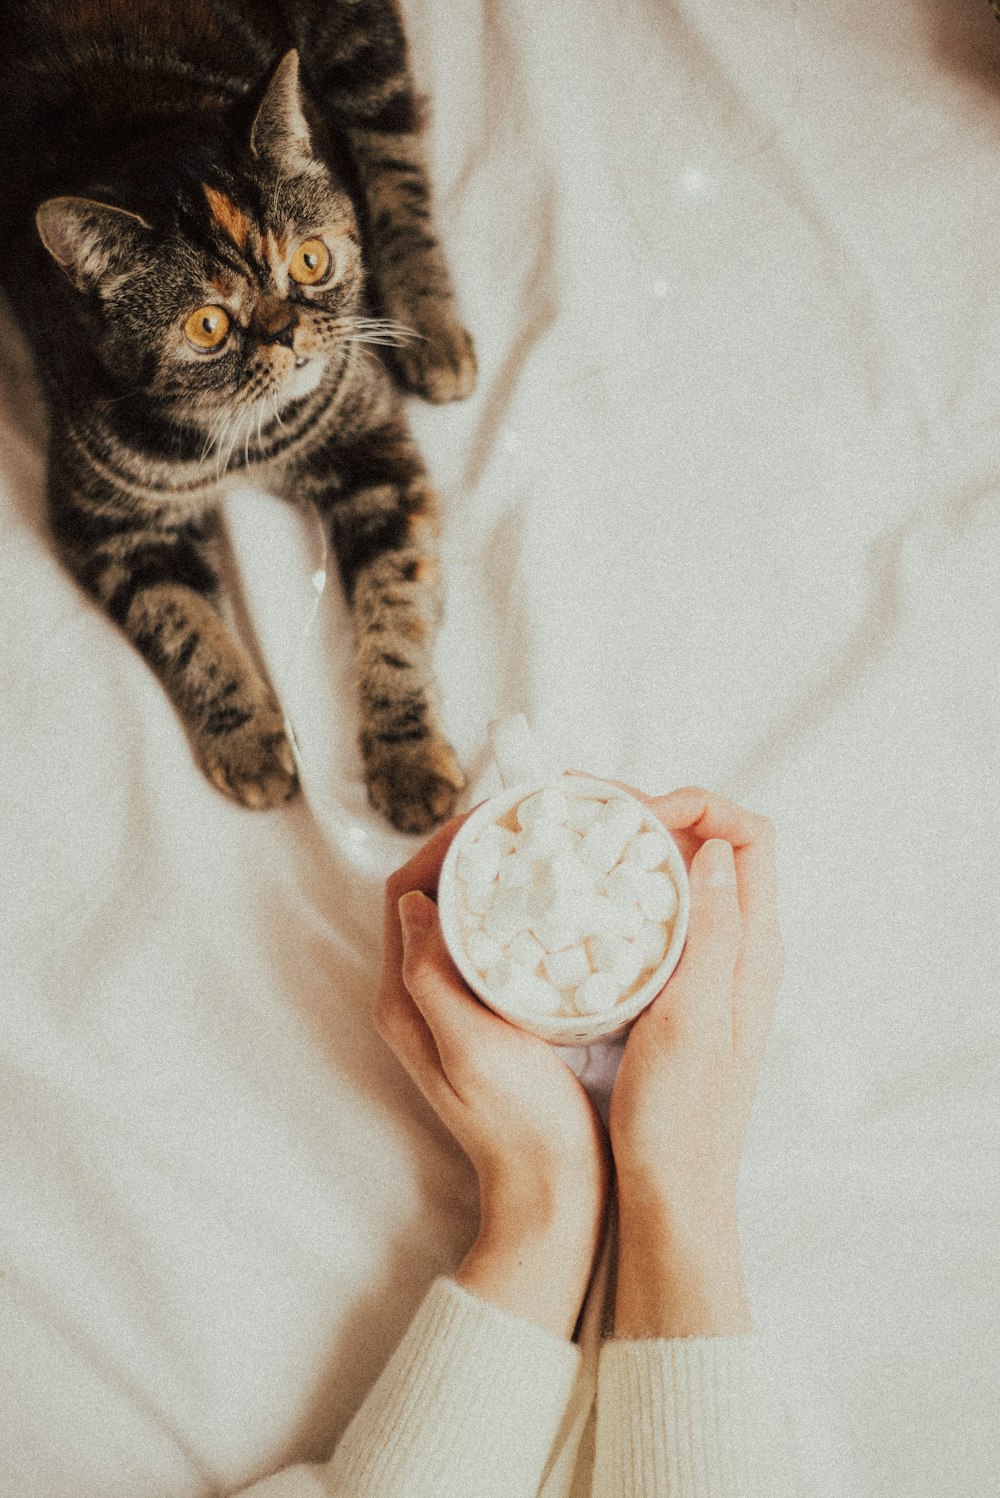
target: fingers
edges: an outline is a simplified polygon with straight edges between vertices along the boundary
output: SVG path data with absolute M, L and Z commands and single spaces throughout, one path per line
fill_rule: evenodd
M 732 845 L 740 910 L 743 918 L 743 934 L 735 971 L 732 1023 L 733 1044 L 746 1056 L 755 1076 L 765 1051 L 782 972 L 783 956 L 779 925 L 774 827 L 768 819 L 697 787 L 686 787 L 655 800 L 652 807 L 675 835 L 725 840 Z
M 384 902 L 382 980 L 371 1015 L 376 1029 L 432 1105 L 438 1101 L 442 1087 L 447 1087 L 437 1046 L 429 1027 L 402 981 L 403 940 L 398 910 L 400 895 L 411 889 L 434 891 L 448 847 L 465 819 L 466 814 L 455 817 L 438 829 L 407 863 L 393 873 L 386 882 Z
M 668 1020 L 678 1034 L 693 1040 L 732 1043 L 734 974 L 742 940 L 743 924 L 739 905 L 736 871 L 732 847 L 726 840 L 710 839 L 697 852 L 690 868 L 691 904 L 686 945 L 678 968 L 652 1007 L 652 1011 Z
M 498 1027 L 506 1030 L 508 1024 L 482 1005 L 469 991 L 451 958 L 444 941 L 435 904 L 423 894 L 410 892 L 400 901 L 400 914 L 405 936 L 402 976 L 407 990 L 433 1036 L 444 1072 L 457 1092 L 462 1093 L 463 1060 L 476 1052 L 477 1045 L 491 1038 Z
M 375 1028 L 428 1100 L 434 1106 L 441 1088 L 446 1084 L 437 1045 L 424 1018 L 403 985 L 384 985 L 372 1009 L 372 1018 Z
M 673 832 L 686 832 L 702 840 L 723 839 L 732 845 L 736 859 L 737 877 L 741 908 L 751 921 L 777 921 L 777 891 L 774 826 L 769 819 L 697 787 L 685 787 L 653 800 L 650 804 L 664 824 Z
M 383 970 L 398 972 L 402 960 L 403 946 L 398 907 L 403 894 L 411 890 L 420 890 L 427 894 L 435 894 L 442 864 L 452 840 L 471 812 L 467 812 L 453 818 L 442 826 L 417 852 L 412 858 L 389 877 L 385 885 L 383 924 Z
M 778 916 L 774 826 L 769 819 L 698 787 L 684 787 L 662 796 L 652 797 L 622 782 L 608 781 L 648 805 L 673 835 L 689 863 L 703 841 L 722 838 L 732 846 L 735 856 L 740 906 L 750 928 L 761 928 L 769 939 L 777 940 Z

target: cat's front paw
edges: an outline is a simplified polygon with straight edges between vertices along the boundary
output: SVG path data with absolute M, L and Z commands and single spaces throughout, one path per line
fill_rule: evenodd
M 465 785 L 465 778 L 451 748 L 443 738 L 432 736 L 425 739 L 393 745 L 374 743 L 367 757 L 366 776 L 369 797 L 373 805 L 399 830 L 408 833 L 422 833 L 446 819 L 453 811 L 458 795 Z
M 218 789 L 248 808 L 263 809 L 277 807 L 294 795 L 298 788 L 298 779 L 291 747 L 285 733 L 282 715 L 273 699 L 255 707 L 247 720 L 214 732 L 205 729 L 198 734 L 195 747 L 199 761 L 205 773 Z
M 474 391 L 477 375 L 477 361 L 471 337 L 459 320 L 446 308 L 439 308 L 431 315 L 425 313 L 405 319 L 418 335 L 393 351 L 394 363 L 401 381 L 407 389 L 434 403 L 444 403 L 467 398 Z

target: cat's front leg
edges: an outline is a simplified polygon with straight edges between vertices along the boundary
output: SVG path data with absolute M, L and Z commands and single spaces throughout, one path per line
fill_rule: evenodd
M 432 219 L 428 173 L 422 140 L 416 131 L 390 132 L 354 128 L 349 135 L 365 188 L 370 214 L 368 241 L 378 303 L 386 316 L 417 334 L 414 338 L 401 333 L 402 342 L 392 350 L 391 360 L 405 387 L 438 404 L 467 398 L 476 387 L 477 363 L 473 342 L 458 313 L 449 273 Z
M 397 414 L 334 453 L 338 482 L 317 498 L 328 515 L 335 552 L 352 611 L 356 641 L 361 720 L 360 743 L 370 801 L 400 830 L 418 834 L 447 818 L 466 780 L 438 722 L 438 691 L 432 663 L 433 644 L 441 613 L 441 592 L 437 549 L 438 519 L 436 498 L 404 420 Z
M 394 5 L 379 6 L 378 25 L 369 14 L 357 15 L 357 35 L 339 33 L 328 39 L 329 55 L 324 61 L 322 46 L 309 62 L 309 82 L 318 100 L 330 110 L 335 126 L 347 139 L 366 201 L 366 254 L 380 311 L 418 334 L 393 351 L 392 361 L 406 387 L 437 403 L 468 397 L 476 386 L 477 366 L 472 340 L 459 315 L 448 269 L 435 227 L 428 167 L 422 137 L 422 108 L 409 73 L 405 37 Z
M 297 790 L 297 776 L 280 706 L 243 648 L 233 638 L 212 604 L 218 583 L 206 553 L 203 525 L 141 522 L 123 503 L 118 520 L 113 516 L 112 497 L 104 489 L 99 521 L 87 496 L 61 483 L 55 475 L 52 488 L 53 525 L 65 558 L 82 583 L 104 606 L 160 678 L 184 723 L 199 765 L 215 786 L 244 805 L 257 809 L 278 806 Z
M 121 622 L 127 634 L 159 676 L 183 718 L 200 767 L 216 787 L 250 809 L 277 807 L 296 793 L 298 782 L 292 751 L 285 732 L 283 713 L 274 695 L 206 598 L 184 584 L 167 580 L 139 587 Z

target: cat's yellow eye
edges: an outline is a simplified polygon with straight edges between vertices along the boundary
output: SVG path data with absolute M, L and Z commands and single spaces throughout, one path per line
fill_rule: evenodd
M 292 280 L 298 284 L 309 286 L 319 285 L 327 279 L 331 268 L 332 257 L 324 241 L 318 238 L 311 238 L 304 241 L 298 248 L 293 256 L 289 266 L 289 274 Z
M 184 325 L 184 334 L 189 343 L 199 351 L 210 351 L 220 347 L 228 335 L 231 325 L 231 320 L 227 312 L 219 306 L 207 305 L 199 308 L 188 317 Z

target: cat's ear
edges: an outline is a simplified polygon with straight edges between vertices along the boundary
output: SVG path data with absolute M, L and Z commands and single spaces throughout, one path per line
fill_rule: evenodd
M 87 199 L 74 197 L 54 197 L 43 202 L 36 211 L 35 220 L 38 232 L 44 246 L 78 289 L 82 291 L 92 290 L 111 277 L 131 268 L 143 249 L 150 227 L 140 216 L 122 209 Z
M 303 174 L 315 163 L 309 128 L 303 111 L 299 73 L 299 53 L 293 49 L 282 57 L 267 88 L 251 128 L 250 143 L 253 153 L 268 163 L 280 176 L 291 177 Z

